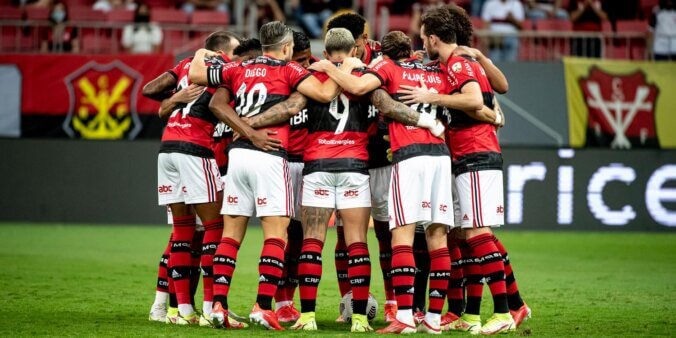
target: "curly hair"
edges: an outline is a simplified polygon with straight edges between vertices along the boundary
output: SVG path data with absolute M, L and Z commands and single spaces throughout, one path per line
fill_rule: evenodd
M 455 32 L 456 28 L 449 11 L 445 6 L 439 8 L 433 9 L 425 13 L 421 18 L 421 25 L 424 26 L 424 31 L 426 36 L 436 35 L 439 39 L 445 43 L 457 43 L 457 38 Z
M 441 8 L 442 10 L 447 12 L 453 25 L 456 38 L 456 43 L 459 45 L 471 46 L 473 32 L 473 28 L 471 20 L 466 11 L 462 8 L 454 4 L 449 4 L 451 5 L 446 5 Z
M 261 44 L 259 40 L 255 38 L 247 39 L 242 40 L 239 46 L 234 49 L 233 53 L 234 55 L 243 56 L 248 54 L 250 55 L 257 56 L 262 55 Z
M 381 49 L 384 55 L 388 56 L 391 60 L 397 60 L 407 58 L 411 56 L 411 39 L 404 33 L 400 31 L 392 31 L 387 34 L 382 38 L 381 43 Z
M 293 34 L 294 44 L 293 53 L 297 53 L 311 48 L 310 40 L 306 34 L 302 32 L 294 31 Z
M 366 20 L 360 15 L 352 13 L 346 13 L 337 16 L 330 20 L 327 26 L 327 30 L 334 28 L 344 28 L 349 30 L 355 40 L 359 39 L 363 35 L 365 28 Z

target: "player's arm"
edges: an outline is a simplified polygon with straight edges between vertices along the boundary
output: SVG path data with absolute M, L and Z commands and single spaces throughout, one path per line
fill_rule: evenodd
M 391 98 L 391 97 L 384 89 L 376 89 L 371 95 L 371 102 L 383 115 L 406 125 L 415 126 L 430 130 L 435 136 L 440 137 L 444 131 L 444 126 L 430 114 L 422 114 L 412 109 L 408 106 Z
M 329 79 L 329 80 L 322 82 L 315 77 L 311 75 L 300 83 L 296 89 L 302 94 L 312 99 L 321 103 L 330 103 L 334 98 L 340 94 L 341 90 L 337 83 Z
M 307 98 L 299 92 L 295 92 L 290 95 L 288 99 L 273 106 L 268 109 L 263 113 L 250 118 L 247 121 L 252 128 L 258 128 L 276 125 L 287 121 L 298 113 L 306 106 Z
M 453 52 L 453 56 L 461 56 L 463 55 L 471 57 L 477 60 L 484 69 L 491 85 L 494 91 L 501 94 L 505 94 L 509 88 L 509 83 L 505 76 L 499 68 L 493 64 L 493 62 L 483 54 L 480 50 L 465 46 L 458 46 Z
M 205 86 L 209 85 L 207 74 L 209 69 L 204 60 L 206 57 L 210 57 L 216 55 L 216 53 L 203 48 L 198 50 L 192 60 L 190 65 L 188 77 L 191 83 L 194 83 Z
M 190 86 L 179 91 L 173 94 L 170 98 L 162 100 L 158 113 L 160 118 L 165 118 L 172 113 L 176 105 L 183 103 L 186 104 L 191 102 L 197 99 L 204 91 L 204 87 L 195 84 L 191 84 Z
M 230 95 L 227 89 L 221 87 L 216 90 L 209 104 L 210 111 L 220 120 L 229 126 L 240 135 L 244 136 L 251 140 L 254 145 L 259 148 L 266 151 L 278 150 L 281 145 L 281 141 L 277 139 L 270 137 L 271 134 L 276 134 L 276 132 L 265 130 L 255 130 L 244 121 L 237 114 L 229 104 L 230 100 Z
M 481 110 L 484 106 L 483 101 L 483 96 L 479 84 L 475 81 L 469 81 L 462 86 L 460 92 L 452 95 L 429 92 L 423 82 L 421 87 L 402 85 L 398 93 L 403 94 L 401 98 L 405 104 L 412 104 L 419 103 L 436 105 L 458 110 L 468 113 L 474 113 Z
M 161 101 L 165 99 L 171 94 L 167 93 L 176 86 L 177 80 L 174 75 L 170 74 L 169 72 L 165 72 L 156 78 L 152 80 L 145 85 L 142 90 L 142 95 L 146 97 L 157 101 Z
M 349 64 L 346 62 L 339 68 L 329 61 L 324 60 L 315 63 L 309 68 L 311 69 L 324 72 L 344 90 L 356 96 L 363 96 L 381 86 L 380 79 L 371 73 L 363 74 L 360 78 L 350 73 L 353 70 L 348 68 L 353 66 L 357 67 L 358 65 Z M 350 60 L 351 58 L 345 60 Z

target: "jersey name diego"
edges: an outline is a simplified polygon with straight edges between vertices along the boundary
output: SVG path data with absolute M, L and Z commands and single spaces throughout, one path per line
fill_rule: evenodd
M 400 62 L 388 59 L 380 62 L 374 66 L 370 72 L 378 77 L 384 89 L 396 100 L 401 102 L 400 97 L 403 95 L 396 93 L 402 85 L 419 86 L 422 78 L 430 91 L 440 93 L 449 91 L 448 82 L 444 79 L 442 71 L 438 68 L 426 66 L 416 62 Z M 443 140 L 432 135 L 429 130 L 412 126 L 408 126 L 392 119 L 389 123 L 389 131 L 394 163 L 416 156 L 449 156 L 449 151 Z M 425 104 L 413 104 L 410 108 L 421 113 L 430 114 L 437 118 L 443 109 L 435 105 Z

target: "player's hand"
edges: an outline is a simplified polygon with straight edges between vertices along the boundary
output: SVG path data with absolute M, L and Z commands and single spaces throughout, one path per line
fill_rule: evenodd
M 353 69 L 366 67 L 366 65 L 359 59 L 354 57 L 350 57 L 345 59 L 344 58 L 341 68 L 342 71 L 347 72 L 351 72 Z
M 453 50 L 452 55 L 453 57 L 462 56 L 466 56 L 471 58 L 478 59 L 477 60 L 484 56 L 479 49 L 466 46 L 458 46 Z
M 369 45 L 369 46 L 373 51 L 379 47 L 379 42 L 374 40 L 368 39 L 367 38 L 365 42 Z
M 403 101 L 403 103 L 408 105 L 418 103 L 422 103 L 424 104 L 429 103 L 432 101 L 434 93 L 429 92 L 422 78 L 420 82 L 420 87 L 409 86 L 407 85 L 402 85 L 401 88 L 396 92 L 404 95 L 399 98 Z
M 505 123 L 505 117 L 498 100 L 497 101 L 497 96 L 494 96 L 493 99 L 493 105 L 495 113 L 500 115 L 501 116 L 499 124 L 495 124 L 498 129 L 504 127 Z
M 265 151 L 274 151 L 278 150 L 281 146 L 281 140 L 272 137 L 269 135 L 276 135 L 278 132 L 266 129 L 257 130 L 251 135 L 250 139 L 255 146 Z
M 444 139 L 445 131 L 445 127 L 443 123 L 437 119 L 435 119 L 435 123 L 434 127 L 429 129 L 430 131 L 434 136 L 443 140 Z
M 174 102 L 179 103 L 183 103 L 187 104 L 197 99 L 204 91 L 205 87 L 195 84 L 190 84 L 188 87 L 184 88 L 178 92 L 174 94 L 172 98 Z
M 421 62 L 424 60 L 425 54 L 425 50 L 418 50 L 413 52 L 412 57 L 416 58 L 417 60 Z
M 331 61 L 327 60 L 321 60 L 311 64 L 307 69 L 319 72 L 323 72 L 325 73 L 329 71 L 330 69 L 335 68 L 335 66 Z

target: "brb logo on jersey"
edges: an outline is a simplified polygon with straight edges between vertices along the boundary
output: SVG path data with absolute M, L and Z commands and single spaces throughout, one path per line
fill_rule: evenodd
M 69 92 L 69 113 L 63 124 L 63 129 L 72 138 L 101 139 L 134 139 L 141 129 L 141 124 L 136 111 L 137 94 L 142 81 L 142 76 L 137 72 L 120 61 L 117 61 L 104 65 L 91 61 L 63 79 Z
M 587 146 L 594 146 L 609 147 L 615 149 L 629 149 L 635 147 L 658 147 L 655 124 L 655 107 L 659 91 L 656 85 L 647 83 L 646 74 L 641 71 L 637 71 L 631 74 L 617 75 L 607 73 L 597 67 L 593 67 L 588 77 L 579 80 L 580 85 L 588 111 L 587 136 Z

